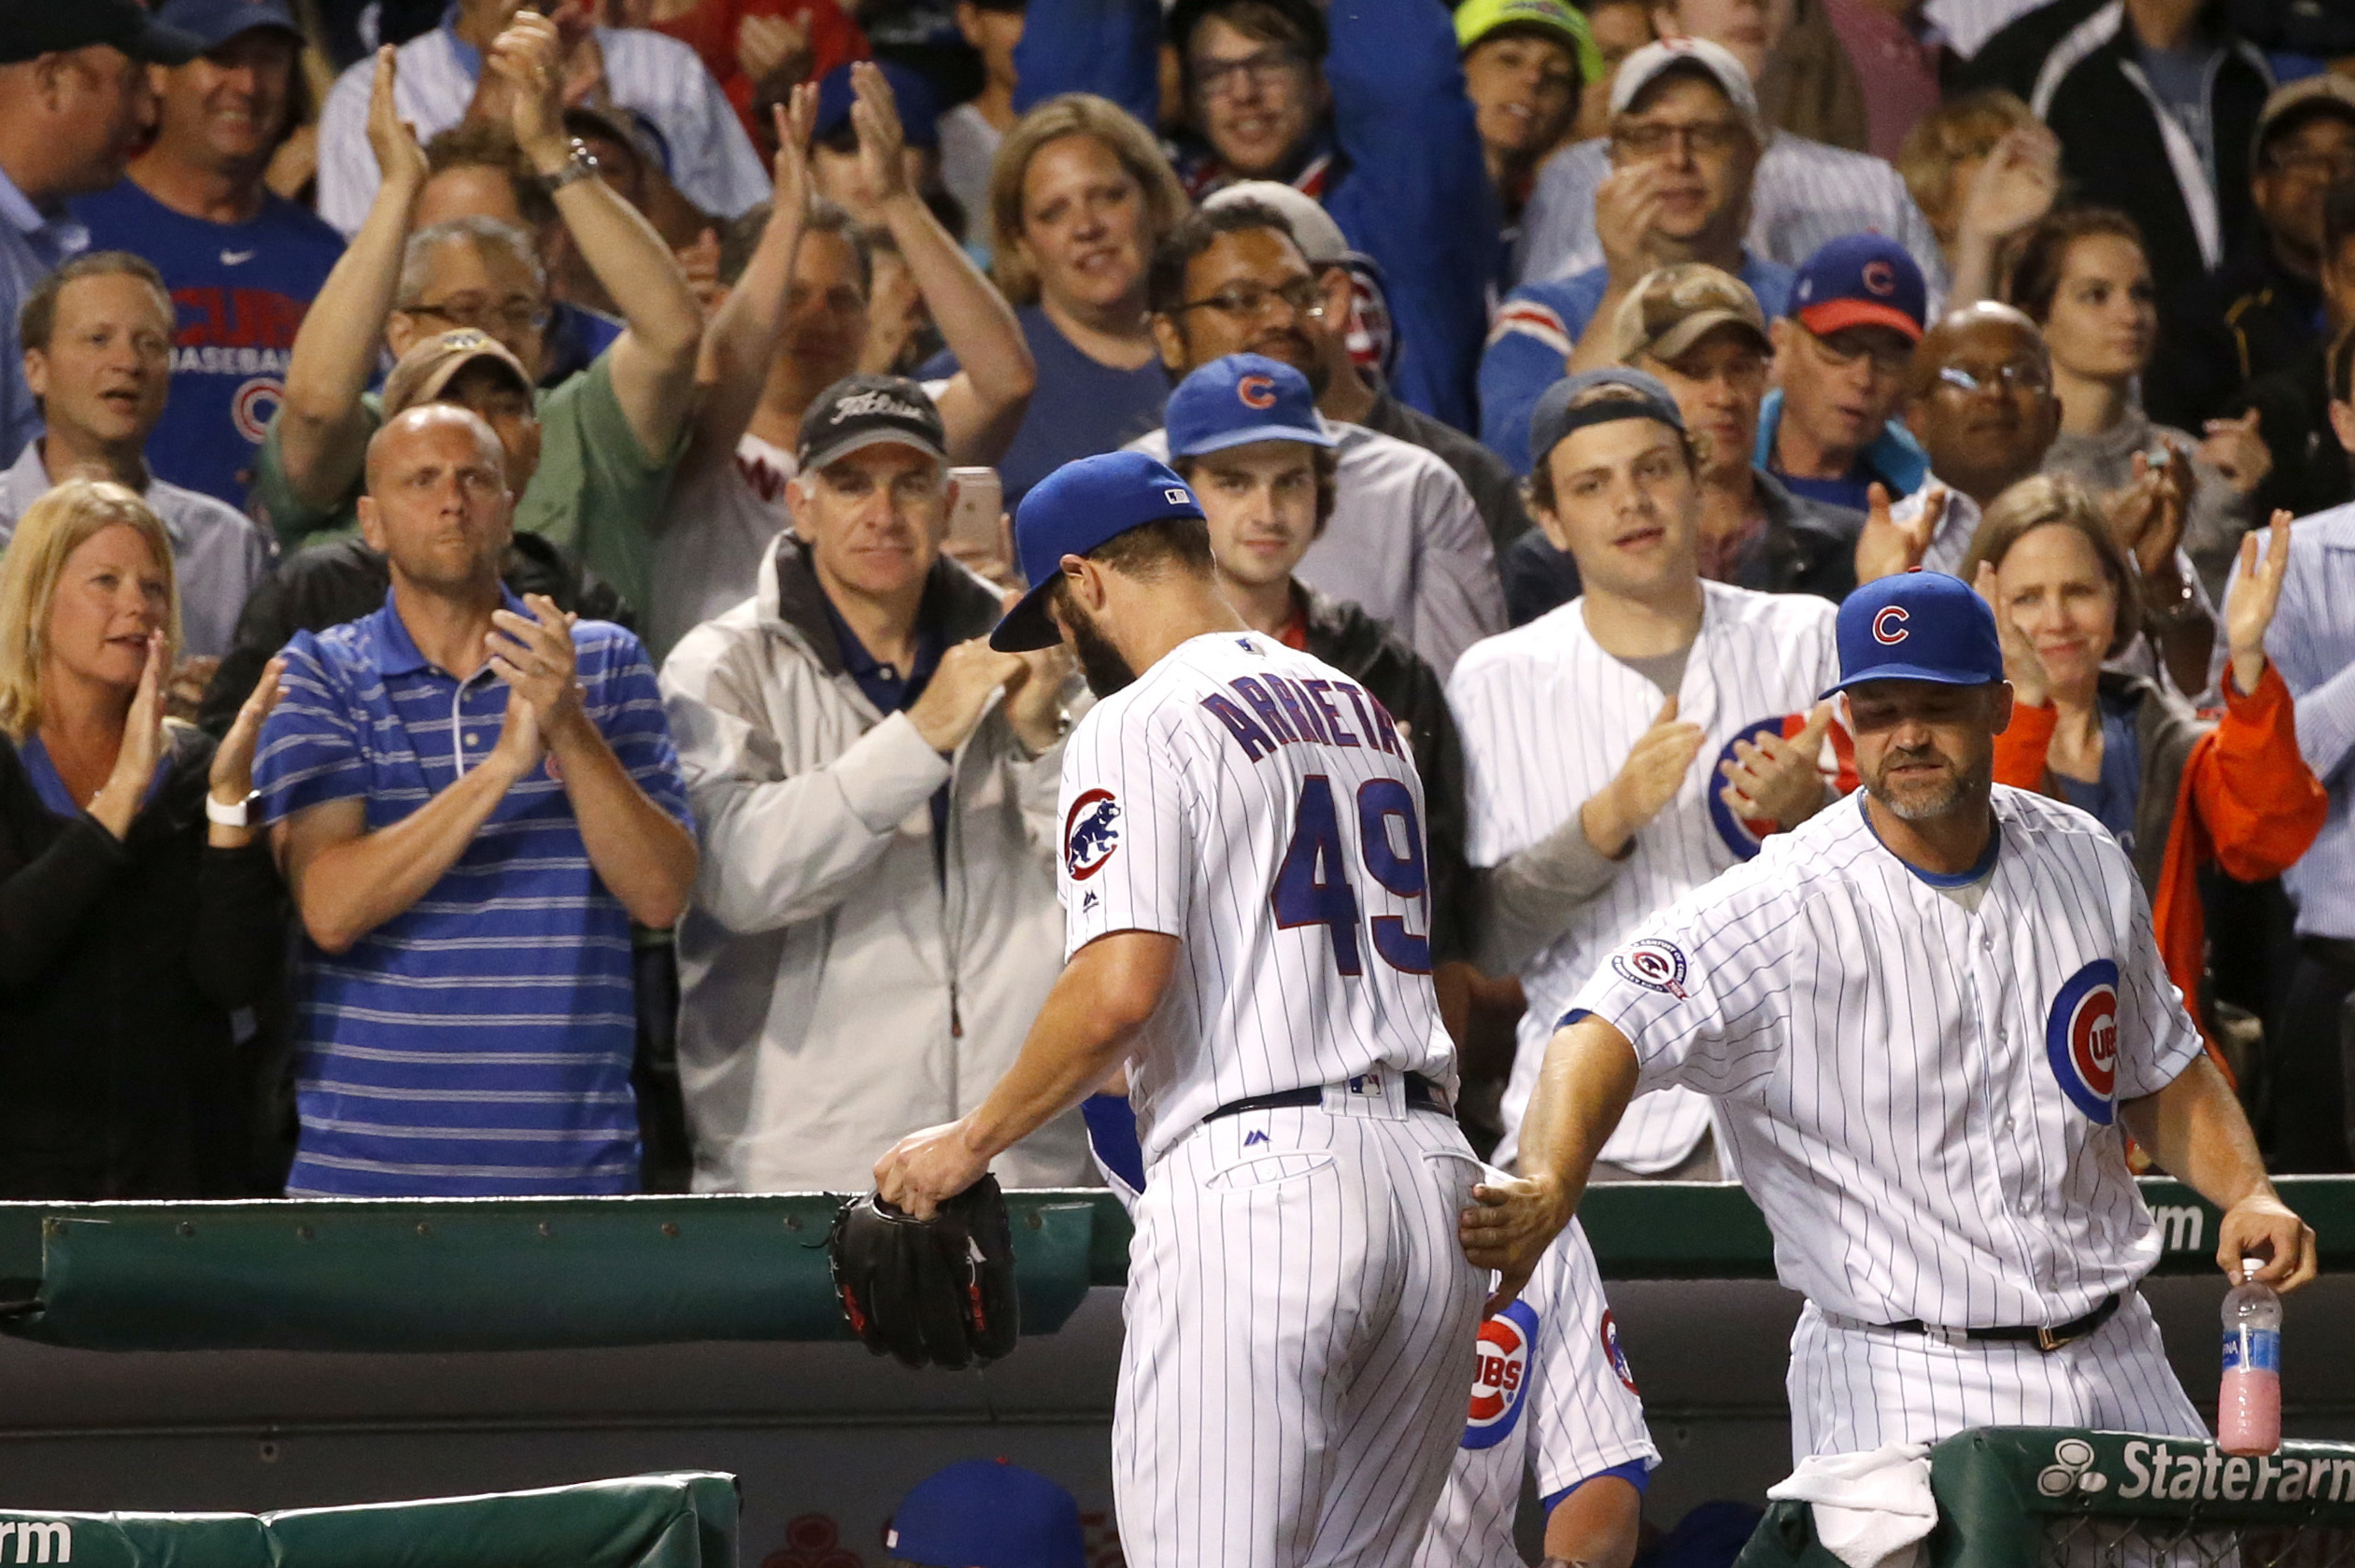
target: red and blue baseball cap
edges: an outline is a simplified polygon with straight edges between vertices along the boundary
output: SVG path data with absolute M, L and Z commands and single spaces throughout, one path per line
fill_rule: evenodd
M 1841 602 L 1836 622 L 1841 679 L 1823 694 L 1825 698 L 1865 683 L 1890 680 L 1973 686 L 2005 680 L 2002 653 L 1993 611 L 1970 586 L 1949 574 L 1917 569 L 1863 585 Z
M 1045 606 L 1066 555 L 1084 557 L 1113 539 L 1138 527 L 1174 518 L 1201 519 L 1204 515 L 1193 492 L 1173 470 L 1144 453 L 1125 450 L 1081 459 L 1059 467 L 1024 495 L 1015 513 L 1015 552 L 1029 589 L 991 632 L 990 646 L 1001 652 L 1029 652 L 1057 645 L 1061 637 Z
M 1886 326 L 1917 344 L 1925 331 L 1927 299 L 1924 278 L 1918 264 L 1903 246 L 1878 233 L 1861 233 L 1834 239 L 1815 251 L 1798 269 L 1786 313 L 1817 337 L 1857 326 Z
M 1171 393 L 1165 409 L 1165 425 L 1171 457 L 1199 457 L 1235 446 L 1265 441 L 1289 441 L 1331 448 L 1338 443 L 1316 410 L 1314 395 L 1305 376 L 1298 370 L 1266 356 L 1240 352 L 1216 359 L 1192 371 Z
M 916 1484 L 902 1500 L 887 1533 L 885 1548 L 894 1559 L 929 1568 L 1085 1568 L 1085 1543 L 1078 1508 L 1070 1491 L 1049 1478 L 1001 1460 L 974 1459 L 952 1464 Z

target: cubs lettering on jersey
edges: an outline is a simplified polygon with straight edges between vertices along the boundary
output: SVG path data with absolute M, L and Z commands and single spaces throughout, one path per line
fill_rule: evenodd
M 1766 825 L 1740 821 L 1719 798 L 1718 761 L 1731 759 L 1735 742 L 1768 730 L 1796 735 L 1822 692 L 1837 679 L 1834 605 L 1809 595 L 1769 595 L 1705 582 L 1703 617 L 1677 693 L 1680 720 L 1700 726 L 1705 743 L 1673 800 L 1639 833 L 1610 885 L 1574 912 L 1559 939 L 1526 960 L 1519 971 L 1529 1002 L 1503 1108 L 1508 1135 L 1496 1158 L 1508 1164 L 1553 1022 L 1616 946 L 1680 896 L 1756 854 Z M 1554 832 L 1611 780 L 1661 710 L 1664 695 L 1648 678 L 1606 652 L 1586 630 L 1582 601 L 1469 649 L 1449 681 L 1449 699 L 1461 731 L 1467 780 L 1467 855 L 1474 866 L 1494 867 Z M 1663 1171 L 1688 1156 L 1710 1124 L 1707 1104 L 1680 1089 L 1643 1095 L 1628 1111 L 1602 1157 L 1640 1173 Z M 1823 759 L 1826 775 L 1844 790 L 1853 784 L 1851 754 L 1836 726 Z
M 1616 1474 L 1639 1489 L 1659 1459 L 1582 1228 L 1574 1221 L 1548 1249 L 1518 1299 L 1481 1326 L 1463 1434 L 1440 1497 L 1415 1559 L 1416 1568 L 1524 1568 L 1513 1539 L 1514 1517 L 1525 1474 L 1534 1471 L 1540 1498 L 1549 1509 L 1587 1480 Z

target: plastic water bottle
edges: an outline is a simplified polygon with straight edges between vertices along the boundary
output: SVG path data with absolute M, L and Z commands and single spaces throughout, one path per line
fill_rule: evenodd
M 2280 1443 L 2280 1299 L 2275 1291 L 2253 1277 L 2265 1260 L 2247 1257 L 2242 1260 L 2243 1282 L 2229 1293 L 2222 1305 L 2222 1372 L 2218 1418 L 2218 1443 L 2224 1454 L 2261 1455 L 2277 1451 Z

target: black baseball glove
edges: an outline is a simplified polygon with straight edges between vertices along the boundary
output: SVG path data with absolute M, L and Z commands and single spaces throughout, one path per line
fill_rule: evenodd
M 844 1202 L 830 1229 L 827 1245 L 832 1278 L 849 1327 L 874 1355 L 890 1354 L 911 1368 L 932 1364 L 953 1369 L 989 1364 L 1013 1349 L 1019 1331 L 1010 1215 L 996 1178 L 985 1175 L 971 1187 L 940 1204 L 934 1219 L 920 1221 L 872 1194 Z

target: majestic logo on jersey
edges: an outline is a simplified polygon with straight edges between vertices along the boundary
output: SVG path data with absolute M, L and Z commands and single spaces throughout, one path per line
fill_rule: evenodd
M 1240 378 L 1236 384 L 1236 395 L 1243 405 L 1252 409 L 1263 411 L 1272 407 L 1276 403 L 1275 381 L 1270 375 L 1253 374 Z
M 1682 1000 L 1687 995 L 1683 985 L 1687 973 L 1687 962 L 1680 948 L 1664 939 L 1646 938 L 1632 941 L 1611 956 L 1611 967 L 1622 978 L 1641 986 Z
M 1085 791 L 1075 799 L 1067 817 L 1065 835 L 1067 872 L 1074 882 L 1085 881 L 1097 873 L 1118 848 L 1120 808 L 1113 792 L 1099 788 Z
M 1887 605 L 1876 614 L 1872 623 L 1872 634 L 1877 643 L 1893 646 L 1905 641 L 1909 634 L 1904 623 L 1909 618 L 1908 611 L 1901 605 Z
M 2118 966 L 2107 958 L 2089 962 L 2062 986 L 2048 1019 L 2047 1051 L 2053 1072 L 2064 1093 L 2093 1122 L 2107 1125 L 2113 1120 L 2118 1054 Z
M 1482 1325 L 1476 1346 L 1476 1365 L 1466 1431 L 1461 1445 L 1466 1449 L 1484 1449 L 1502 1442 L 1516 1427 L 1525 1406 L 1539 1321 L 1536 1311 L 1526 1301 L 1517 1300 Z
M 1621 1382 L 1632 1393 L 1639 1391 L 1620 1342 L 1619 1334 L 1612 1312 L 1607 1307 L 1601 1317 L 1598 1333 L 1605 1358 Z

